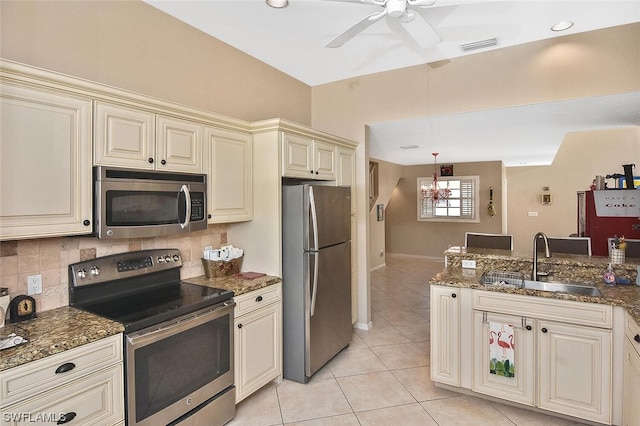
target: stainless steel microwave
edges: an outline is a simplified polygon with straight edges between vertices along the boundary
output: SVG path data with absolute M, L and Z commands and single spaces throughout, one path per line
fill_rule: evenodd
M 139 170 L 99 166 L 94 168 L 94 235 L 100 238 L 133 238 L 163 236 L 207 229 L 207 188 L 206 175 L 200 174 Z

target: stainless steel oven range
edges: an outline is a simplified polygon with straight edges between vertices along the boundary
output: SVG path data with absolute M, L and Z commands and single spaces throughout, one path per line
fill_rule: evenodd
M 128 426 L 165 425 L 222 425 L 235 417 L 235 392 L 233 372 L 233 291 L 191 284 L 180 281 L 181 256 L 178 249 L 160 249 L 129 252 L 101 257 L 69 265 L 69 305 L 121 322 L 125 328 L 124 339 L 126 419 Z

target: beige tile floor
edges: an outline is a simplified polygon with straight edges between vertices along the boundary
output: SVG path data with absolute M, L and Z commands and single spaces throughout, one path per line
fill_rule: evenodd
M 287 380 L 279 384 L 269 384 L 237 405 L 236 418 L 227 425 L 267 426 L 272 425 L 412 425 L 535 426 L 574 426 L 578 423 L 455 393 L 435 387 L 430 379 L 429 340 L 429 293 L 428 280 L 445 265 L 440 261 L 404 256 L 387 256 L 385 267 L 372 272 L 371 283 L 372 315 L 373 327 L 367 331 L 355 330 L 351 344 L 324 367 L 306 385 Z

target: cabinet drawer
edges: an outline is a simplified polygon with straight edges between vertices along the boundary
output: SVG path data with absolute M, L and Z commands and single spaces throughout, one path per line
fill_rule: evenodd
M 234 317 L 238 317 L 239 316 L 260 308 L 274 302 L 281 300 L 281 283 L 276 284 L 247 293 L 234 298 L 236 305 Z
M 123 365 L 117 365 L 60 387 L 50 392 L 46 392 L 36 397 L 32 397 L 22 403 L 18 403 L 2 409 L 1 416 L 3 425 L 25 425 L 54 424 L 66 417 L 73 415 L 73 419 L 68 423 L 74 425 L 116 425 L 124 419 L 123 372 Z
M 630 315 L 626 314 L 625 317 L 625 334 L 631 343 L 632 342 L 634 347 L 639 354 L 640 352 L 640 327 L 634 320 Z
M 122 362 L 122 335 L 118 334 L 102 340 L 76 348 L 36 361 L 4 371 L 0 379 L 0 398 L 2 407 L 47 390 L 62 385 L 99 369 Z M 65 364 L 69 367 L 73 364 L 73 368 L 65 372 L 56 373 L 57 369 Z
M 613 320 L 613 307 L 609 305 L 553 299 L 539 297 L 508 294 L 491 291 L 473 290 L 473 309 L 500 313 L 513 314 L 521 316 L 602 328 L 612 328 Z

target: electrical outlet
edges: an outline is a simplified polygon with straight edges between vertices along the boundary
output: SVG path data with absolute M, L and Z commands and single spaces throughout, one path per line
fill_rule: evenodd
M 474 260 L 462 260 L 462 268 L 471 269 L 475 269 L 476 267 L 476 261 Z
M 42 277 L 41 273 L 36 275 L 31 275 L 27 277 L 27 295 L 34 295 L 41 294 L 43 290 L 42 285 Z

